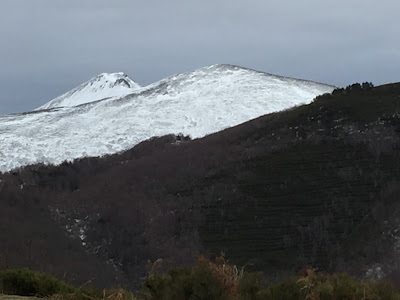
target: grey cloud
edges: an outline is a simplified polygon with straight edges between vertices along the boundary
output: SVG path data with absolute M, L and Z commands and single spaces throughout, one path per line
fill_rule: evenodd
M 377 84 L 400 81 L 400 71 L 396 66 L 400 66 L 400 22 L 397 15 L 400 10 L 400 2 L 392 0 L 381 3 L 374 1 L 315 0 L 293 1 L 238 0 L 202 1 L 166 0 L 143 1 L 122 0 L 118 1 L 100 0 L 92 1 L 15 0 L 2 3 L 0 13 L 0 114 L 30 110 L 102 72 L 124 71 L 141 84 L 148 84 L 169 75 L 216 63 L 232 63 L 276 74 L 319 81 L 342 86 L 357 81 L 371 81 Z

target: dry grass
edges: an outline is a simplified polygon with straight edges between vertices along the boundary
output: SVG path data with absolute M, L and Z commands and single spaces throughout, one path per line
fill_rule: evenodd
M 213 260 L 210 260 L 201 255 L 198 259 L 199 265 L 206 265 L 210 270 L 213 275 L 218 281 L 223 289 L 228 292 L 229 295 L 236 299 L 238 296 L 238 287 L 240 282 L 244 275 L 244 268 L 239 268 L 235 265 L 231 265 L 225 258 L 222 252 L 221 255 Z
M 302 289 L 306 290 L 306 295 L 305 300 L 319 300 L 320 298 L 320 293 L 316 288 L 319 282 L 318 277 L 317 279 L 316 273 L 317 269 L 311 267 L 311 266 L 307 266 L 298 272 L 300 277 L 297 281 L 299 283 L 303 283 L 304 285 Z

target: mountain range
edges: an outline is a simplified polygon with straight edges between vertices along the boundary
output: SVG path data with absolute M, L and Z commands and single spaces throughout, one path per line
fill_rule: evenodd
M 335 87 L 329 85 L 277 76 L 231 65 L 212 65 L 197 70 L 168 77 L 145 87 L 141 87 L 124 73 L 103 73 L 41 106 L 35 111 L 19 114 L 0 116 L 0 172 L 8 171 L 31 164 L 43 163 L 48 164 L 57 164 L 79 158 L 111 154 L 126 150 L 146 139 L 171 133 L 189 135 L 193 138 L 198 138 L 244 122 L 265 114 L 286 109 L 301 104 L 309 103 L 318 95 L 331 92 Z
M 400 87 L 400 83 L 378 86 L 354 85 L 315 98 L 311 103 L 272 113 L 194 140 L 187 136 L 170 134 L 145 140 L 125 151 L 101 157 L 83 157 L 72 162 L 64 162 L 57 166 L 40 164 L 27 166 L 0 175 L 0 268 L 26 266 L 51 273 L 75 283 L 83 283 L 89 280 L 102 287 L 120 284 L 133 288 L 143 280 L 152 261 L 163 261 L 163 268 L 190 263 L 197 254 L 215 256 L 223 252 L 229 261 L 248 270 L 263 271 L 269 281 L 285 278 L 309 263 L 323 271 L 348 272 L 359 277 L 389 277 L 400 285 L 399 243 L 400 239 L 399 205 L 400 183 Z M 115 108 L 118 102 L 126 103 L 143 95 L 115 100 L 105 100 L 71 108 L 54 108 L 27 115 L 63 112 L 90 111 L 90 107 Z M 161 94 L 153 90 L 144 95 Z M 248 70 L 237 69 L 247 75 Z M 313 83 L 293 81 L 300 84 Z

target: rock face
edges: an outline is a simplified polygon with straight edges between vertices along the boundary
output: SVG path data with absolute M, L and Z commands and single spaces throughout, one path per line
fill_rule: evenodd
M 29 113 L 5 116 L 0 116 L 0 172 L 8 171 L 23 166 L 36 163 L 59 164 L 66 160 L 70 161 L 77 158 L 89 156 L 97 156 L 116 153 L 130 148 L 142 141 L 155 136 L 180 133 L 196 138 L 239 124 L 264 114 L 289 108 L 299 104 L 311 102 L 316 96 L 333 90 L 332 86 L 306 81 L 280 77 L 234 66 L 222 65 L 214 65 L 191 72 L 169 77 L 153 84 L 141 88 L 122 73 L 99 75 L 88 82 L 42 106 L 41 110 Z
M 246 265 L 248 270 L 262 270 L 273 280 L 287 276 L 308 263 L 325 271 L 347 271 L 361 277 L 379 270 L 379 276 L 393 276 L 399 273 L 399 228 L 400 160 L 400 83 L 354 92 L 339 91 L 318 98 L 311 104 L 264 116 L 235 127 L 196 140 L 170 135 L 145 141 L 126 152 L 102 158 L 87 158 L 57 166 L 34 166 L 0 176 L 4 186 L 0 194 L 0 214 L 1 226 L 0 255 L 7 255 L 9 264 L 30 263 L 33 268 L 43 268 L 61 276 L 66 272 L 80 282 L 85 282 L 90 274 L 98 274 L 97 282 L 111 283 L 115 281 L 131 284 L 138 283 L 146 273 L 146 263 L 161 258 L 170 265 L 188 263 L 196 253 L 219 254 L 222 250 L 233 264 Z M 32 240 L 30 258 L 26 253 L 28 240 Z

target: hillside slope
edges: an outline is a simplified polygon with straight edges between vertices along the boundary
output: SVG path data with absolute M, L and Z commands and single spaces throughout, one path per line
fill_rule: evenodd
M 311 104 L 264 116 L 238 126 L 193 141 L 171 135 L 143 142 L 127 152 L 103 158 L 86 158 L 74 163 L 65 163 L 57 167 L 32 166 L 11 174 L 0 175 L 2 181 L 0 218 L 7 233 L 6 240 L 23 245 L 30 239 L 32 253 L 46 249 L 46 235 L 65 231 L 65 243 L 75 243 L 100 266 L 101 260 L 113 266 L 115 273 L 107 273 L 109 277 L 122 276 L 132 285 L 145 275 L 147 262 L 162 258 L 165 266 L 190 262 L 196 253 L 219 254 L 222 250 L 230 261 L 250 269 L 263 270 L 272 280 L 284 277 L 304 265 L 311 264 L 323 270 L 336 271 L 348 271 L 358 276 L 374 275 L 396 277 L 399 271 L 399 230 L 400 158 L 400 83 L 365 90 L 335 91 L 333 95 L 320 96 Z M 95 264 L 87 263 L 79 248 L 67 248 L 71 255 L 65 255 L 59 250 L 60 241 L 47 251 L 57 253 L 63 266 L 52 264 L 53 273 L 61 273 L 72 257 L 81 264 L 78 272 L 92 268 Z M 14 210 L 15 217 L 23 211 L 31 213 L 20 230 L 8 210 Z M 39 212 L 43 221 L 57 226 L 40 225 L 30 226 Z M 47 259 L 31 254 L 31 264 L 37 267 Z M 15 261 L 27 253 L 7 252 Z M 0 253 L 5 253 L 7 244 L 0 243 Z
M 131 79 L 114 73 L 113 80 L 107 81 L 104 74 L 43 106 L 54 108 L 15 115 L 0 116 L 0 172 L 8 171 L 23 166 L 36 163 L 44 163 L 59 164 L 66 160 L 90 156 L 97 156 L 116 153 L 130 148 L 142 141 L 153 137 L 172 133 L 176 134 L 181 133 L 197 138 L 244 122 L 264 114 L 311 102 L 316 96 L 333 90 L 332 86 L 277 76 L 229 65 L 214 65 L 191 72 L 169 77 L 151 85 L 136 90 L 122 85 Z M 108 94 L 115 96 L 107 99 L 100 99 Z M 68 107 L 73 104 L 81 104 L 76 106 Z M 66 107 L 55 107 L 61 105 Z

